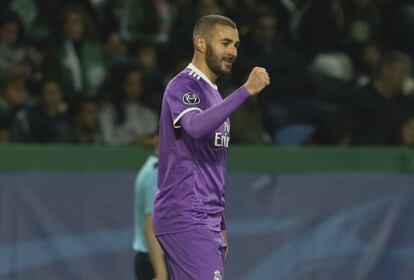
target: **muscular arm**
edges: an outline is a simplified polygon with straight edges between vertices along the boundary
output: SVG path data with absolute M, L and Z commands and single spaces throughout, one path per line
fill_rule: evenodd
M 145 222 L 144 231 L 147 243 L 149 256 L 155 272 L 156 280 L 168 280 L 168 274 L 166 265 L 163 252 L 157 240 L 153 231 L 152 219 L 152 215 L 150 214 L 145 216 Z
M 195 139 L 200 139 L 210 133 L 215 129 L 221 125 L 229 116 L 233 112 L 250 96 L 245 87 L 241 87 L 226 98 L 220 103 L 214 106 L 213 106 L 202 112 L 196 111 L 191 111 L 185 114 L 180 121 L 181 125 L 188 134 Z

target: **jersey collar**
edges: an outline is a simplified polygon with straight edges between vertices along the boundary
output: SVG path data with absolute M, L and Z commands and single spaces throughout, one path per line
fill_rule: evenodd
M 211 82 L 211 81 L 201 70 L 197 68 L 194 64 L 190 63 L 187 67 L 193 71 L 202 78 L 212 87 L 217 90 L 217 85 Z

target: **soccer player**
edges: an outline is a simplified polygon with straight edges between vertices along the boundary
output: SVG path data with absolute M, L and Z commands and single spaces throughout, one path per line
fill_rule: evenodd
M 134 210 L 134 237 L 133 248 L 136 253 L 134 266 L 135 274 L 137 280 L 168 280 L 168 273 L 163 252 L 154 234 L 152 224 L 153 201 L 157 183 L 158 169 L 158 141 L 156 141 L 155 155 L 149 156 L 137 176 L 135 183 Z
M 194 57 L 188 67 L 171 80 L 166 88 L 163 100 L 160 122 L 160 151 L 158 188 L 155 194 L 153 224 L 155 233 L 165 253 L 171 280 L 224 280 L 224 262 L 227 251 L 227 241 L 223 211 L 225 206 L 224 191 L 224 183 L 226 172 L 227 152 L 230 136 L 230 128 L 229 115 L 251 96 L 257 94 L 270 83 L 269 76 L 264 68 L 257 67 L 253 68 L 245 84 L 223 100 L 219 93 L 215 82 L 220 76 L 231 73 L 232 64 L 236 58 L 239 44 L 239 35 L 235 23 L 227 17 L 216 15 L 208 15 L 198 20 L 193 32 Z

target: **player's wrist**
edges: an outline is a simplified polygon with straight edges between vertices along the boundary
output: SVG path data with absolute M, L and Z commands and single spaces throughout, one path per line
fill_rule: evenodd
M 246 84 L 245 83 L 242 87 L 246 92 L 248 95 L 249 96 L 254 96 L 255 94 L 255 93 L 254 89 L 253 89 Z

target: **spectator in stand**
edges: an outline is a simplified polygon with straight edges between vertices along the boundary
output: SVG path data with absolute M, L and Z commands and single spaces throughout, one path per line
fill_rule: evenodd
M 159 44 L 166 43 L 169 39 L 169 35 L 171 20 L 171 10 L 168 1 L 164 0 L 126 0 L 122 2 L 121 12 L 119 20 L 121 33 L 123 37 L 129 42 L 133 42 L 142 41 Z
M 338 111 L 343 110 L 352 110 L 354 106 L 355 101 L 358 97 L 356 94 L 357 90 L 352 81 L 354 74 L 354 69 L 352 61 L 346 53 L 342 52 L 331 52 L 327 53 L 320 53 L 315 56 L 309 67 L 309 72 L 313 80 L 314 95 L 322 100 L 331 104 L 334 104 Z M 321 119 L 317 123 L 325 123 L 325 120 Z M 334 118 L 335 113 L 330 117 Z M 329 121 L 330 118 L 325 118 Z
M 196 6 L 196 18 L 200 18 L 203 16 L 211 14 L 223 14 L 224 10 L 217 0 L 198 0 Z
M 142 97 L 142 102 L 148 105 L 159 112 L 161 108 L 161 105 L 164 88 L 163 76 L 163 72 L 159 66 L 159 58 L 158 51 L 155 45 L 147 44 L 140 44 L 136 53 L 135 57 L 137 65 L 140 65 L 143 75 L 143 81 L 146 89 Z
M 318 52 L 328 52 L 334 50 L 338 50 L 340 45 L 340 41 L 344 33 L 344 16 L 341 7 L 341 0 L 312 0 L 314 1 L 309 1 L 308 6 L 304 11 L 297 30 L 298 40 L 298 47 L 302 54 L 304 54 L 307 59 L 312 59 Z
M 412 0 L 388 0 L 390 1 L 382 5 L 382 14 L 384 18 L 385 23 L 384 24 L 385 42 L 388 47 L 402 50 L 412 57 L 410 58 L 414 60 L 414 4 Z
M 11 121 L 8 114 L 0 108 L 0 144 L 4 144 L 9 143 L 12 141 L 11 134 Z
M 361 87 L 367 85 L 370 81 L 371 78 L 374 74 L 380 63 L 382 55 L 382 50 L 379 44 L 374 42 L 370 42 L 363 44 L 361 44 L 356 53 L 356 57 L 354 58 L 355 72 L 354 82 L 357 87 Z
M 337 0 L 315 0 L 309 2 L 308 7 L 304 12 L 303 17 L 301 18 L 298 30 L 299 40 L 298 48 L 311 60 L 317 53 L 323 53 L 335 51 L 341 51 L 346 53 L 351 56 L 361 44 L 379 40 L 381 33 L 382 23 L 380 11 L 378 5 L 373 0 L 351 0 L 347 1 Z
M 269 144 L 272 142 L 272 138 L 266 130 L 264 124 L 263 113 L 259 104 L 258 105 L 259 100 L 253 96 L 242 106 L 232 114 L 230 118 L 231 122 L 231 142 L 237 144 L 254 144 L 258 145 L 263 144 Z
M 411 114 L 407 115 L 403 120 L 401 124 L 400 133 L 400 140 L 397 144 L 409 147 L 414 147 L 414 115 L 412 111 Z
M 126 64 L 128 60 L 128 56 L 127 55 L 129 48 L 128 44 L 125 42 L 120 33 L 116 31 L 111 31 L 107 36 L 104 48 L 105 52 L 107 72 L 111 72 L 112 68 L 122 65 Z
M 30 41 L 44 40 L 51 36 L 51 31 L 48 25 L 49 21 L 53 19 L 48 12 L 52 11 L 56 12 L 57 8 L 56 10 L 49 6 L 54 6 L 57 4 L 52 2 L 58 2 L 53 0 L 9 0 L 8 8 L 17 14 L 20 20 L 25 31 L 25 38 Z
M 141 100 L 144 91 L 143 78 L 143 74 L 142 70 L 136 67 L 129 67 L 124 71 L 116 71 L 118 75 L 115 72 L 111 77 L 115 80 L 112 84 L 110 95 L 110 100 L 104 105 L 100 114 L 100 121 L 104 143 L 113 145 L 128 144 L 136 144 L 145 143 L 150 140 L 152 135 L 157 131 L 158 123 L 158 118 L 156 112 L 143 104 Z
M 32 42 L 28 48 L 28 64 L 30 68 L 30 75 L 26 79 L 28 87 L 30 90 L 30 92 L 36 93 L 40 93 L 43 85 L 44 80 L 48 77 L 52 77 L 52 73 L 49 73 L 49 68 L 53 61 L 51 55 L 53 46 L 50 42 L 42 41 L 38 41 L 36 42 Z
M 401 93 L 405 80 L 411 75 L 411 61 L 409 56 L 399 51 L 394 51 L 386 53 L 380 63 L 379 67 L 370 84 L 361 89 L 359 102 L 357 112 L 357 122 L 352 136 L 354 144 L 363 145 L 394 145 L 398 143 L 399 127 L 402 111 L 402 104 L 405 103 Z
M 56 55 L 55 60 L 55 69 L 52 73 L 57 73 L 66 99 L 71 107 L 84 95 L 95 95 L 105 76 L 105 64 L 103 48 L 97 39 L 91 18 L 81 6 L 71 6 L 64 9 L 63 15 L 62 37 L 59 47 L 59 51 Z
M 284 34 L 280 33 L 278 27 L 278 18 L 270 9 L 263 7 L 256 15 L 252 29 L 243 40 L 245 43 L 241 45 L 240 52 L 242 56 L 245 53 L 243 61 L 239 62 L 237 70 L 240 76 L 244 76 L 243 69 L 250 69 L 254 65 L 260 65 L 266 68 L 272 81 L 269 87 L 265 89 L 266 93 L 259 96 L 265 120 L 265 126 L 269 133 L 276 141 L 278 130 L 285 126 L 293 125 L 299 123 L 306 122 L 306 126 L 312 126 L 317 122 L 335 112 L 335 106 L 321 101 L 311 95 L 311 91 L 308 86 L 310 79 L 307 73 L 306 64 L 301 55 L 288 45 L 284 40 Z M 246 55 L 249 53 L 254 53 L 254 55 Z
M 103 143 L 102 135 L 100 130 L 99 121 L 99 106 L 95 99 L 91 98 L 83 98 L 79 103 L 75 111 L 73 121 L 72 134 L 70 140 L 73 143 L 86 145 L 101 144 Z
M 0 99 L 4 99 L 0 103 L 4 103 L 1 107 L 5 107 L 2 110 L 7 114 L 10 121 L 11 134 L 11 138 L 15 141 L 20 142 L 25 142 L 29 140 L 29 125 L 28 110 L 30 101 L 30 97 L 24 79 L 17 77 L 9 77 L 11 78 L 6 78 L 4 84 L 0 93 Z
M 379 40 L 381 34 L 382 20 L 378 4 L 372 0 L 351 0 L 347 1 L 342 1 L 342 13 L 344 17 L 344 26 L 345 32 L 341 40 L 343 43 L 345 48 L 352 52 L 361 44 Z
M 18 76 L 24 78 L 28 76 L 29 72 L 29 68 L 27 64 L 27 51 L 23 43 L 23 29 L 21 24 L 17 16 L 12 13 L 8 13 L 0 18 L 0 77 L 5 75 L 10 76 Z
M 193 49 L 192 50 L 191 44 L 187 44 L 187 42 L 191 42 L 192 38 L 191 36 L 195 22 L 196 1 L 188 0 L 181 0 L 176 2 L 174 6 L 175 14 L 171 26 L 170 37 L 174 39 L 174 43 L 170 42 L 167 44 L 168 50 L 166 56 L 171 60 L 171 54 L 177 54 L 181 57 L 186 55 L 184 54 L 192 53 Z
M 316 145 L 327 145 L 346 146 L 350 146 L 352 142 L 352 128 L 355 121 L 351 112 L 349 111 L 339 111 L 331 118 L 327 119 L 322 122 L 318 124 L 317 128 L 311 142 Z
M 30 131 L 30 140 L 37 143 L 48 143 L 67 142 L 69 134 L 69 117 L 67 113 L 67 106 L 63 99 L 63 94 L 59 84 L 53 80 L 46 80 L 41 87 L 41 93 L 38 101 L 38 105 L 31 109 L 29 115 Z

